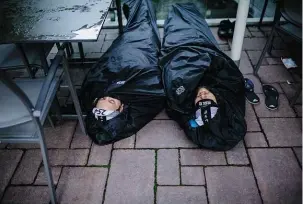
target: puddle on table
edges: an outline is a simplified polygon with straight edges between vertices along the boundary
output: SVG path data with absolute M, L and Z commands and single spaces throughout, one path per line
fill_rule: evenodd
M 0 0 L 0 13 L 4 14 L 4 18 L 0 18 L 1 31 L 0 36 L 0 41 L 4 42 L 30 40 L 54 40 L 81 39 L 95 39 L 101 29 L 101 25 L 104 21 L 106 19 L 107 11 L 110 5 L 110 1 L 98 0 L 51 0 L 53 1 L 45 0 Z

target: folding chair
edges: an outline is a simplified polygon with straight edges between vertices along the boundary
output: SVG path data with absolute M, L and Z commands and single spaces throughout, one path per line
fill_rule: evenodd
M 49 165 L 47 149 L 44 136 L 43 125 L 51 105 L 56 95 L 57 90 L 62 80 L 62 69 L 59 69 L 61 61 L 63 65 L 64 74 L 67 79 L 68 84 L 78 116 L 80 126 L 86 135 L 82 114 L 77 96 L 74 88 L 72 84 L 68 70 L 68 64 L 63 50 L 59 50 L 50 67 L 47 77 L 40 79 L 26 79 L 12 80 L 6 72 L 5 70 L 0 70 L 0 133 L 0 142 L 7 143 L 38 143 L 40 144 L 43 161 L 48 183 L 52 204 L 56 204 L 56 195 L 52 176 Z

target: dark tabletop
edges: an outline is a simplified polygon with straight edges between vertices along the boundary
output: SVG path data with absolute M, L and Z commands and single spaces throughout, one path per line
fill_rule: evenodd
M 0 43 L 29 42 L 47 42 L 70 41 L 74 41 L 78 42 L 83 41 L 96 41 L 106 18 L 112 0 L 0 0 Z

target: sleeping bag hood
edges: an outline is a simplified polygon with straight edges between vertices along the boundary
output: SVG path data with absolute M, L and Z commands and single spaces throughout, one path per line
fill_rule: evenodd
M 158 60 L 160 48 L 160 43 L 159 34 L 156 23 L 156 17 L 150 0 L 123 0 L 123 10 L 128 21 L 123 33 L 116 39 L 107 51 L 89 71 L 83 83 L 80 97 L 83 108 L 87 114 L 86 121 L 86 126 L 88 134 L 96 144 L 107 144 L 125 138 L 134 134 L 157 115 L 164 107 L 165 96 L 161 80 L 161 71 L 158 66 Z M 92 112 L 94 105 L 94 100 L 107 96 L 118 99 L 124 104 L 123 111 L 111 120 L 104 121 L 96 120 Z
M 170 11 L 164 26 L 165 37 L 164 37 L 161 51 L 160 66 L 163 70 L 162 74 L 164 86 L 167 98 L 167 112 L 170 117 L 177 121 L 184 130 L 188 138 L 201 147 L 217 150 L 228 150 L 235 146 L 239 141 L 243 139 L 246 133 L 245 108 L 244 78 L 235 63 L 224 53 L 219 48 L 205 20 L 196 8 L 194 4 L 175 4 Z M 205 87 L 214 94 L 217 100 L 218 109 L 214 117 L 205 125 L 196 127 L 192 126 L 190 122 L 195 116 L 196 104 L 194 103 L 197 93 L 199 87 Z

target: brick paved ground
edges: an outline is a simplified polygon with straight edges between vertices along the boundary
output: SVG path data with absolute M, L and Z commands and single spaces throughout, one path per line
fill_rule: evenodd
M 255 65 L 266 40 L 265 35 L 253 26 L 246 30 L 240 70 L 255 83 L 255 88 L 261 99 L 261 104 L 254 106 L 247 103 L 246 118 L 248 125 L 248 131 L 244 141 L 239 143 L 234 149 L 226 152 L 215 152 L 197 149 L 195 145 L 188 141 L 180 128 L 162 111 L 158 116 L 135 135 L 112 145 L 100 146 L 94 145 L 88 137 L 82 134 L 76 121 L 65 121 L 54 129 L 50 127 L 45 128 L 47 144 L 58 197 L 59 203 L 78 204 L 88 203 L 121 204 L 201 204 L 206 203 L 243 204 L 258 203 L 275 204 L 288 204 L 301 203 L 301 182 L 302 160 L 301 151 L 302 127 L 301 129 L 302 105 L 296 105 L 294 109 L 288 105 L 288 100 L 294 93 L 292 85 L 287 84 L 285 80 L 292 80 L 281 64 L 279 57 L 289 55 L 282 40 L 279 36 L 275 41 L 273 53 L 274 57 L 267 56 L 264 60 L 262 70 L 263 80 L 273 84 L 281 94 L 279 111 L 268 111 L 264 105 L 264 96 L 261 90 L 261 85 L 257 78 L 252 75 L 252 66 Z M 12 145 L 0 144 L 0 197 L 1 203 L 28 203 L 32 204 L 48 203 L 49 196 L 43 167 L 39 149 L 37 145 Z M 98 43 L 90 43 L 84 45 L 87 57 L 98 57 L 102 55 L 117 36 L 117 30 L 105 30 L 100 36 Z M 73 82 L 80 86 L 86 69 L 72 69 Z M 61 105 L 70 102 L 69 93 L 61 88 L 58 94 Z M 230 53 L 230 41 L 220 39 L 216 36 L 221 48 Z M 211 28 L 215 35 L 217 28 Z

